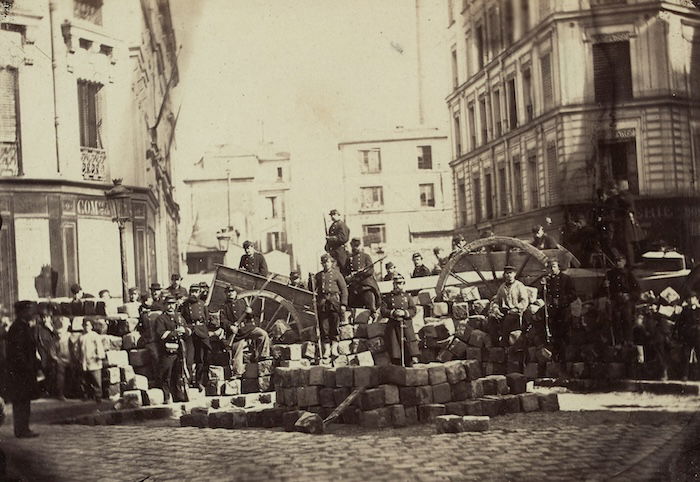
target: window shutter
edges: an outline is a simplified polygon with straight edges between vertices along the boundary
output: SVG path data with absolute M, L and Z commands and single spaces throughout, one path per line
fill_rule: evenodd
M 94 146 L 101 149 L 104 149 L 103 138 L 103 97 L 102 86 L 98 84 L 93 84 L 94 92 L 93 96 L 95 113 L 95 142 Z
M 557 153 L 555 141 L 547 142 L 546 152 L 547 172 L 547 185 L 549 205 L 554 205 L 558 202 L 559 198 L 557 187 L 559 183 L 557 163 Z
M 615 102 L 632 98 L 632 87 L 629 40 L 616 42 L 593 44 L 594 85 L 596 102 L 601 103 Z
M 16 106 L 17 70 L 8 68 L 0 68 L 0 142 L 15 143 L 17 140 L 17 127 Z
M 550 53 L 547 53 L 541 57 L 540 61 L 541 63 L 542 86 L 544 109 L 548 109 L 552 106 L 553 96 L 553 91 L 551 67 Z

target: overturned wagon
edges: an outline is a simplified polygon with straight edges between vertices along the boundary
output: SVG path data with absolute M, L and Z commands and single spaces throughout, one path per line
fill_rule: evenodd
M 238 292 L 238 297 L 241 302 L 252 309 L 256 325 L 269 332 L 273 329 L 275 322 L 282 321 L 295 331 L 300 341 L 310 341 L 316 339 L 316 333 L 317 321 L 313 305 L 313 293 L 307 290 L 288 285 L 275 279 L 276 275 L 272 273 L 268 278 L 249 272 L 221 265 L 217 265 L 207 302 L 210 311 L 214 312 L 220 310 L 226 301 L 226 291 L 229 286 L 233 286 Z

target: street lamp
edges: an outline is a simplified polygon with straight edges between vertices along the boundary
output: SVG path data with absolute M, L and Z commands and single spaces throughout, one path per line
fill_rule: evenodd
M 228 251 L 229 244 L 231 239 L 231 230 L 219 230 L 216 235 L 219 251 L 226 252 Z
M 122 179 L 113 179 L 113 187 L 106 191 L 105 195 L 110 205 L 111 211 L 113 215 L 112 221 L 117 223 L 119 231 L 121 266 L 122 288 L 124 302 L 128 302 L 128 273 L 126 259 L 126 238 L 124 233 L 126 222 L 131 220 L 131 190 L 122 184 Z

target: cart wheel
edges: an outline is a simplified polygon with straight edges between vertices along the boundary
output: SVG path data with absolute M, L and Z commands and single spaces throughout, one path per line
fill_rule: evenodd
M 238 296 L 246 306 L 252 308 L 256 325 L 269 333 L 275 322 L 279 320 L 283 320 L 294 329 L 295 329 L 301 338 L 302 332 L 302 328 L 299 314 L 293 304 L 278 294 L 268 291 L 249 290 L 240 292 Z

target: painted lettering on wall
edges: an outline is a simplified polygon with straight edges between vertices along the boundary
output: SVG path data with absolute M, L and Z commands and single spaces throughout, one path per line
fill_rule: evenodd
M 76 205 L 78 215 L 103 217 L 112 218 L 113 216 L 111 205 L 107 200 L 96 198 L 78 198 Z

